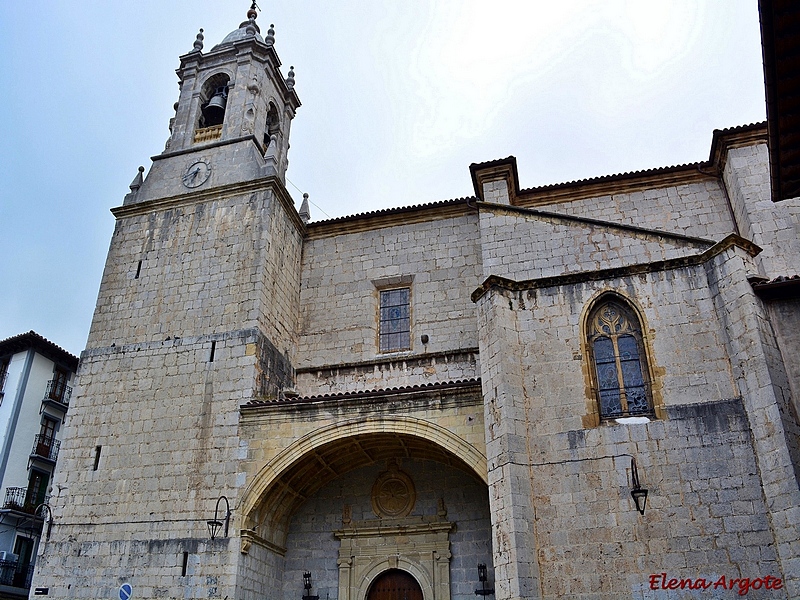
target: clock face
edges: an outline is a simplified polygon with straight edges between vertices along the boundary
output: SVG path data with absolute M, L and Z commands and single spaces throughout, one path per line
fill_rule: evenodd
M 211 167 L 209 163 L 203 160 L 200 160 L 190 164 L 182 178 L 183 184 L 189 188 L 195 188 L 203 184 L 209 177 L 211 173 Z

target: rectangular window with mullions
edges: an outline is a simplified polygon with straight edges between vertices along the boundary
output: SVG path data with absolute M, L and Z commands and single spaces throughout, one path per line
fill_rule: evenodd
M 410 350 L 410 287 L 380 291 L 380 323 L 379 338 L 380 352 L 388 352 Z

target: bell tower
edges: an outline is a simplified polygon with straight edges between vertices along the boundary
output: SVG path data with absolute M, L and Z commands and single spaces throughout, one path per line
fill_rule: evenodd
M 244 21 L 218 44 L 205 52 L 203 28 L 198 34 L 192 51 L 180 57 L 180 66 L 177 70 L 180 92 L 170 124 L 170 136 L 162 153 L 153 157 L 153 167 L 146 178 L 135 180 L 125 204 L 178 194 L 188 190 L 232 184 L 271 175 L 277 176 L 283 184 L 288 162 L 289 137 L 291 122 L 300 103 L 294 88 L 294 72 L 292 67 L 285 78 L 280 71 L 281 62 L 274 48 L 275 34 L 272 24 L 263 38 L 257 20 L 258 15 L 254 2 Z
M 89 335 L 73 394 L 50 503 L 56 523 L 46 551 L 37 562 L 36 585 L 48 588 L 50 598 L 78 598 L 86 592 L 106 599 L 133 592 L 137 597 L 238 597 L 236 575 L 240 559 L 241 499 L 246 481 L 241 461 L 248 454 L 240 439 L 239 407 L 253 398 L 276 398 L 293 385 L 293 367 L 300 296 L 300 260 L 306 227 L 284 185 L 291 122 L 300 103 L 294 88 L 293 70 L 282 76 L 272 26 L 262 38 L 254 3 L 242 24 L 207 52 L 202 30 L 177 70 L 180 93 L 165 150 L 154 157 L 147 177 L 141 167 L 121 205 L 112 209 L 116 221 Z M 224 535 L 210 537 L 206 524 L 223 496 L 230 504 Z

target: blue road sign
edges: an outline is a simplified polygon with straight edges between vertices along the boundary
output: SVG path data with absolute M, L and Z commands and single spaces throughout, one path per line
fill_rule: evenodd
M 119 600 L 130 600 L 132 593 L 132 587 L 129 583 L 125 583 L 120 586 L 119 593 Z

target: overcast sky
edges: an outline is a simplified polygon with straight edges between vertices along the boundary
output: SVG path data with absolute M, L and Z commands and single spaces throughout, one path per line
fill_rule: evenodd
M 423 203 L 472 195 L 468 164 L 516 155 L 522 188 L 707 159 L 713 130 L 765 119 L 757 0 L 654 1 L 416 0 L 260 0 L 262 33 L 273 22 L 284 75 L 293 64 L 302 104 L 292 125 L 288 189 L 298 203 L 309 192 L 314 220 L 389 207 Z M 55 0 L 45 3 L 0 1 L 0 256 L 0 340 L 32 329 L 77 355 L 84 348 L 114 221 L 108 209 L 120 205 L 139 164 L 150 168 L 150 157 L 163 151 L 177 91 L 178 56 L 191 50 L 198 28 L 205 28 L 206 51 L 239 26 L 250 4 L 247 0 L 138 0 L 134 2 Z

